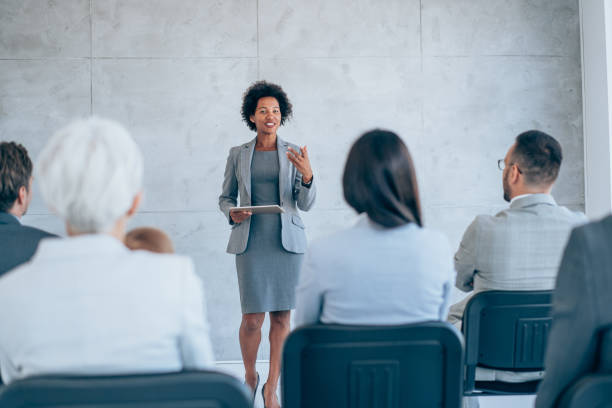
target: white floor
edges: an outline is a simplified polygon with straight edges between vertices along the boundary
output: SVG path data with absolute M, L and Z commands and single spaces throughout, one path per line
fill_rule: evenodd
M 480 397 L 480 408 L 529 408 L 533 407 L 535 398 L 534 396 L 522 396 L 518 397 Z M 217 368 L 222 371 L 232 375 L 244 382 L 244 368 L 241 361 L 221 361 L 217 363 Z M 263 408 L 263 402 L 261 396 L 261 387 L 267 378 L 268 368 L 268 361 L 261 360 L 257 362 L 256 366 L 261 380 L 257 395 L 255 402 L 255 408 Z M 280 402 L 280 385 L 278 389 L 279 400 Z

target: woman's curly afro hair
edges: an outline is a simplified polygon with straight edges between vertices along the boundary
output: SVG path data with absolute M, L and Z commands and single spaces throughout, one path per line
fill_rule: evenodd
M 241 111 L 242 119 L 252 131 L 257 131 L 256 127 L 254 123 L 250 121 L 250 117 L 255 113 L 259 99 L 263 97 L 274 97 L 278 101 L 281 114 L 281 118 L 280 125 L 282 126 L 292 115 L 292 105 L 283 89 L 278 85 L 264 81 L 257 81 L 250 86 L 245 92 L 243 96 L 243 101 Z

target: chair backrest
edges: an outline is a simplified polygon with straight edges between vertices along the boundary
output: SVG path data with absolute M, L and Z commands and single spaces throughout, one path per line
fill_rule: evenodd
M 463 341 L 459 332 L 452 326 L 441 321 L 416 324 L 397 326 L 363 326 L 315 325 L 302 327 L 291 333 L 285 342 L 282 364 L 282 407 L 287 408 L 332 408 L 360 408 L 373 407 L 396 408 L 412 406 L 417 407 L 460 407 L 462 388 Z
M 0 389 L 0 407 L 5 408 L 247 408 L 252 407 L 249 391 L 239 380 L 226 374 L 209 371 L 195 371 L 167 374 L 114 376 L 44 376 L 28 378 L 16 381 Z
M 463 319 L 463 329 L 466 345 L 466 389 L 473 390 L 474 372 L 477 365 L 500 370 L 521 371 L 530 371 L 543 370 L 546 345 L 552 319 L 552 291 L 487 291 L 475 294 L 468 303 L 465 309 Z

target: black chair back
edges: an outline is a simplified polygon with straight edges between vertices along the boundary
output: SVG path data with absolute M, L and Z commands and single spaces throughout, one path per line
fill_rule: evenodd
M 431 407 L 458 408 L 461 403 L 461 392 L 463 347 L 461 335 L 453 326 L 443 322 L 426 323 L 398 326 L 361 326 L 315 325 L 299 328 L 290 334 L 284 346 L 282 365 L 282 407 L 287 408 L 349 408 L 383 407 L 388 408 L 413 407 Z
M 115 376 L 44 376 L 28 378 L 16 381 L 0 389 L 0 407 L 5 408 L 248 408 L 252 407 L 250 393 L 242 383 L 230 375 L 209 371 L 196 371 L 168 374 Z
M 475 381 L 475 371 L 477 366 L 499 370 L 516 371 L 543 371 L 547 340 L 552 320 L 552 291 L 487 291 L 478 293 L 471 298 L 466 307 L 463 318 L 463 329 L 466 345 L 466 376 L 464 384 L 465 396 L 473 393 L 512 394 L 532 394 L 536 392 L 538 382 L 519 383 L 481 382 Z

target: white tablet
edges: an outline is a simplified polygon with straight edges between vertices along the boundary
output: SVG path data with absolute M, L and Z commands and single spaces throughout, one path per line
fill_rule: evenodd
M 235 207 L 231 207 L 229 211 L 249 211 L 255 214 L 267 214 L 280 213 L 284 213 L 284 210 L 278 205 L 264 205 L 260 206 L 255 206 Z

